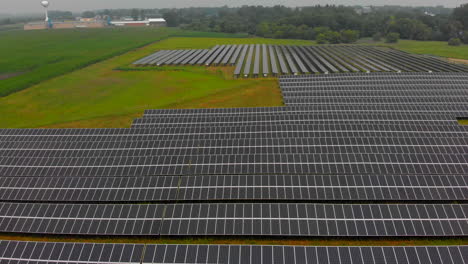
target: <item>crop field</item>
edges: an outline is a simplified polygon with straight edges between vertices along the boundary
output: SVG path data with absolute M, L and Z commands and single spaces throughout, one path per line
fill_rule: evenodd
M 15 31 L 1 32 L 0 51 L 1 56 L 0 61 L 0 96 L 4 96 L 23 89 L 40 82 L 87 66 L 92 64 L 124 53 L 137 48 L 171 36 L 224 36 L 228 34 L 205 33 L 189 32 L 166 28 L 162 29 L 148 28 L 127 29 L 123 28 L 107 29 L 65 30 L 37 31 Z M 234 35 L 231 37 L 243 37 L 243 35 Z

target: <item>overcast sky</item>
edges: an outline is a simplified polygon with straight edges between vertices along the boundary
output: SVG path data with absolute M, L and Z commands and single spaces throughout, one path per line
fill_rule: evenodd
M 229 6 L 252 5 L 275 5 L 280 4 L 290 6 L 304 6 L 320 4 L 334 4 L 357 5 L 393 5 L 430 6 L 443 5 L 447 7 L 455 7 L 468 2 L 468 0 L 252 0 L 165 0 L 50 0 L 51 3 L 50 10 L 59 10 L 78 11 L 100 9 L 135 8 L 161 8 L 184 7 L 191 7 L 196 6 L 211 7 L 227 5 Z M 26 13 L 41 12 L 40 0 L 2 0 L 3 4 L 0 13 Z

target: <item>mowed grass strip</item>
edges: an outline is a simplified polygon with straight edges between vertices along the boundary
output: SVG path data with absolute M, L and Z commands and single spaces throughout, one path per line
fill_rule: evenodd
M 53 236 L 1 235 L 0 240 L 32 241 L 53 242 L 84 243 L 114 243 L 147 244 L 191 244 L 234 245 L 277 245 L 300 246 L 433 246 L 468 245 L 468 239 L 427 239 L 423 238 L 419 239 L 410 239 L 406 238 L 398 239 L 390 239 L 386 238 L 378 239 L 360 239 L 318 238 L 290 239 L 266 239 L 218 238 L 183 238 L 179 239 L 163 238 L 118 238 L 114 237 L 88 238 L 68 236 Z
M 230 68 L 217 68 L 193 66 L 166 67 L 157 70 L 143 71 L 121 71 L 116 69 L 123 66 L 128 66 L 134 61 L 149 54 L 153 51 L 170 47 L 177 48 L 190 44 L 195 47 L 212 47 L 213 40 L 219 43 L 250 43 L 261 42 L 261 39 L 249 38 L 182 38 L 168 39 L 89 66 L 85 68 L 60 76 L 0 99 L 0 127 L 5 128 L 68 127 L 126 127 L 130 125 L 133 118 L 142 114 L 145 109 L 158 108 L 233 107 L 282 106 L 282 99 L 276 79 L 234 79 Z

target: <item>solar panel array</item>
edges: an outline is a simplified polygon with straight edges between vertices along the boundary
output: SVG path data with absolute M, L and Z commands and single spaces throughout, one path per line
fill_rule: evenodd
M 438 264 L 465 264 L 468 257 L 468 246 L 391 247 L 323 247 L 301 246 L 260 246 L 238 245 L 153 245 L 131 244 L 53 243 L 38 242 L 0 241 L 0 259 L 2 263 L 92 263 L 96 264 L 103 263 L 140 263 L 144 264 L 163 263 L 220 263 L 233 264 L 240 263 L 245 264 L 256 263 L 282 263 L 286 264 L 305 263 L 338 264 L 344 263 L 381 264 L 398 264 L 402 263 L 421 264 L 427 263 Z
M 259 44 L 252 44 L 250 45 L 218 45 L 209 50 L 162 50 L 132 63 L 137 66 L 189 65 L 222 66 L 230 65 L 235 66 L 234 75 L 246 77 L 273 76 L 284 74 L 300 74 L 375 72 L 468 72 L 468 67 L 450 63 L 431 57 L 415 55 L 392 49 L 378 47 L 354 45 L 312 46 L 271 45 Z
M 102 204 L 49 204 L 27 203 L 3 203 L 0 208 L 0 232 L 63 235 L 75 235 L 174 236 L 204 236 L 208 235 L 219 236 L 315 236 L 338 237 L 407 236 L 468 236 L 468 205 L 395 204 L 380 204 L 376 205 L 362 204 L 333 204 L 245 203 L 161 204 L 140 205 Z
M 467 237 L 468 230 L 468 127 L 459 125 L 456 119 L 468 116 L 468 73 L 355 73 L 351 74 L 283 76 L 279 80 L 286 107 L 206 109 L 148 110 L 127 129 L 0 129 L 0 234 L 13 234 L 66 236 L 185 237 L 279 237 L 286 238 L 319 237 L 373 238 L 378 237 Z M 225 262 L 226 254 L 218 254 L 228 249 L 229 263 L 258 263 L 259 256 L 267 264 L 271 258 L 283 258 L 283 263 L 304 263 L 304 255 L 324 258 L 331 263 L 346 263 L 361 258 L 366 263 L 402 263 L 419 258 L 417 263 L 460 263 L 456 259 L 466 260 L 466 247 L 381 248 L 377 247 L 348 248 L 240 246 L 170 246 L 118 245 L 0 242 L 2 247 L 18 247 L 13 256 L 0 252 L 4 259 L 15 262 L 24 258 L 39 262 L 43 255 L 49 259 L 59 258 L 59 263 L 141 263 L 172 263 L 182 261 L 208 263 Z M 254 71 L 263 71 L 261 54 L 280 49 L 286 54 L 276 67 L 281 72 L 282 63 L 297 62 L 300 57 L 294 55 L 295 47 L 246 46 L 241 49 L 206 51 L 197 55 L 219 63 L 228 59 L 214 58 L 213 54 L 238 54 L 252 60 Z M 89 247 L 82 260 L 77 259 L 85 247 Z M 116 249 L 126 254 L 113 254 Z M 53 253 L 56 246 L 62 253 Z

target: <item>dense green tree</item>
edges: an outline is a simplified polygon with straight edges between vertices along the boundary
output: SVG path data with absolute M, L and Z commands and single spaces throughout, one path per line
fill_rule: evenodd
M 66 11 L 56 11 L 52 10 L 54 11 L 49 11 L 49 17 L 54 20 L 66 20 L 66 19 L 70 20 L 74 19 L 72 12 Z
M 138 9 L 132 9 L 131 16 L 132 17 L 134 21 L 136 21 L 140 20 L 139 17 L 140 13 Z
M 341 43 L 341 34 L 337 32 L 333 31 L 330 31 L 325 33 L 325 36 L 328 42 L 332 44 L 337 44 Z
M 464 5 L 454 9 L 453 14 L 453 18 L 458 21 L 463 25 L 464 29 L 468 29 L 468 4 L 464 4 Z
M 317 35 L 316 40 L 317 44 L 326 44 L 328 41 L 326 36 L 325 33 L 320 33 L 322 34 Z
M 451 38 L 448 43 L 448 45 L 453 46 L 459 46 L 463 43 L 462 42 L 459 38 Z
M 13 23 L 12 19 L 8 18 L 6 18 L 0 21 L 0 25 L 6 25 L 13 24 Z
M 468 30 L 467 30 L 463 32 L 462 36 L 462 40 L 464 44 L 468 44 Z
M 414 32 L 411 39 L 418 40 L 427 40 L 431 39 L 432 35 L 432 30 L 430 27 L 419 21 L 416 21 L 414 27 Z
M 91 11 L 86 11 L 82 13 L 82 17 L 85 18 L 94 18 L 96 15 L 97 14 Z
M 169 11 L 164 13 L 162 17 L 166 20 L 167 26 L 171 27 L 175 27 L 179 25 L 180 23 L 180 19 L 178 14 L 176 10 L 169 10 Z M 199 22 L 195 20 L 194 23 L 199 23 Z
M 313 27 L 313 31 L 312 29 L 314 36 L 313 34 L 313 39 L 317 37 L 319 36 L 317 35 L 324 34 L 330 31 L 330 28 L 328 27 L 315 27 L 314 29 Z
M 381 41 L 382 37 L 382 34 L 378 32 L 376 33 L 374 33 L 372 37 L 375 42 Z
M 391 32 L 399 33 L 402 38 L 407 39 L 426 40 L 430 39 L 446 41 L 454 37 L 462 38 L 462 32 L 468 29 L 468 4 L 455 9 L 440 7 L 411 7 L 391 6 L 373 7 L 367 12 L 362 12 L 363 8 L 331 5 L 296 8 L 281 6 L 268 7 L 256 6 L 201 8 L 162 9 L 150 9 L 140 10 L 138 17 L 165 17 L 168 26 L 175 27 L 180 26 L 188 29 L 204 31 L 215 31 L 231 33 L 248 33 L 254 35 L 272 38 L 289 38 L 314 39 L 319 35 L 331 31 L 340 32 L 346 30 L 352 30 L 359 31 L 361 37 L 373 37 L 377 32 L 384 36 Z M 132 16 L 133 9 L 100 10 L 98 14 L 104 14 L 116 18 L 126 16 Z M 425 14 L 426 11 L 434 14 L 433 16 Z
M 401 34 L 394 32 L 390 32 L 392 33 L 388 33 L 385 38 L 387 44 L 388 43 L 397 43 L 399 41 L 400 35 Z
M 344 30 L 340 32 L 341 36 L 341 42 L 344 43 L 352 43 L 356 42 L 359 38 L 359 31 L 353 30 Z

